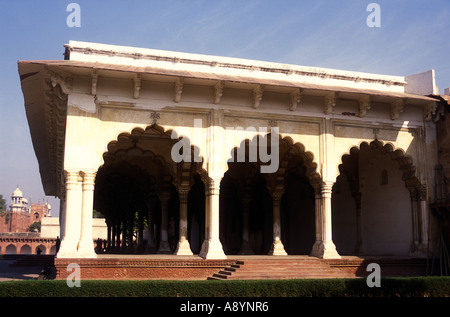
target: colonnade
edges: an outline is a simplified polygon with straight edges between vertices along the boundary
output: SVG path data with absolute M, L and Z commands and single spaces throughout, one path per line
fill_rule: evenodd
M 92 218 L 95 172 L 85 172 L 65 171 L 66 185 L 65 208 L 61 219 L 61 234 L 62 238 L 60 251 L 57 256 L 62 258 L 73 257 L 87 258 L 96 257 L 92 235 Z M 221 259 L 226 258 L 219 236 L 219 202 L 221 177 L 207 177 L 203 179 L 205 186 L 205 237 L 199 255 L 206 259 Z M 316 210 L 315 220 L 316 240 L 312 248 L 311 255 L 323 258 L 340 258 L 332 239 L 331 212 L 331 190 L 334 182 L 324 182 L 316 186 L 315 202 Z M 174 255 L 192 255 L 188 237 L 188 225 L 187 212 L 189 187 L 184 186 L 178 189 L 180 209 L 179 230 L 179 239 Z M 268 255 L 287 255 L 281 240 L 280 203 L 283 192 L 279 191 L 272 193 L 273 215 L 273 243 Z M 160 195 L 162 213 L 159 246 L 157 253 L 171 253 L 168 241 L 168 206 L 169 194 Z M 120 248 L 124 251 L 127 246 L 127 241 L 132 241 L 132 233 L 120 232 L 119 226 L 110 226 L 108 233 L 110 238 L 109 245 L 116 250 L 121 242 Z M 147 245 L 143 248 L 150 249 L 155 247 L 152 232 L 148 232 Z M 243 241 L 248 243 L 248 229 L 244 225 Z M 142 233 L 138 233 L 138 244 L 142 247 Z M 153 226 L 150 218 L 149 225 L 146 230 L 151 231 Z

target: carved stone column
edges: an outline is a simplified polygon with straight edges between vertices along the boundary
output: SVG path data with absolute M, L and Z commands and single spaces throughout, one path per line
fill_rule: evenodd
M 83 180 L 82 187 L 82 199 L 81 222 L 81 229 L 80 238 L 78 246 L 78 256 L 85 258 L 92 258 L 96 257 L 92 233 L 93 204 L 94 191 L 95 185 L 94 186 L 96 173 L 94 172 L 83 172 L 82 175 Z
M 280 209 L 280 203 L 282 195 L 282 192 L 276 191 L 278 192 L 272 193 L 273 215 L 273 242 L 270 250 L 268 254 L 271 255 L 287 255 L 281 240 L 281 232 Z
M 188 239 L 188 223 L 187 214 L 189 187 L 183 187 L 178 189 L 180 205 L 180 209 L 179 232 L 179 241 L 175 253 L 177 255 L 193 255 L 190 246 Z
M 411 186 L 412 187 L 408 187 L 408 188 L 410 192 L 411 208 L 412 226 L 412 234 L 413 240 L 411 244 L 411 253 L 416 253 L 418 249 L 419 242 L 418 225 L 418 194 L 416 188 Z
M 144 217 L 143 212 L 144 211 L 140 210 L 138 212 L 138 224 L 137 241 L 137 245 L 135 251 L 136 252 L 138 253 L 142 251 L 144 240 Z
M 120 253 L 125 253 L 127 249 L 127 230 L 128 228 L 127 223 L 127 219 L 125 215 L 123 215 L 123 218 L 121 222 L 122 224 L 121 236 L 121 240 Z
M 360 254 L 363 252 L 362 237 L 362 228 L 361 207 L 361 193 L 358 192 L 358 193 L 354 195 L 356 207 L 356 226 L 357 232 L 356 243 L 354 253 L 356 254 Z
M 134 253 L 135 247 L 134 249 L 134 244 L 133 240 L 134 236 L 134 212 L 128 214 L 128 220 L 127 225 L 128 223 L 127 234 L 127 247 L 126 252 L 129 253 Z
M 81 181 L 81 177 L 78 171 L 65 171 L 66 192 L 65 199 L 66 206 L 65 207 L 65 220 L 63 224 L 64 226 L 63 230 L 61 230 L 64 234 L 61 238 L 61 244 L 60 249 L 57 255 L 58 258 L 74 258 L 78 257 L 77 248 L 80 236 L 81 224 L 81 204 L 82 200 Z
M 254 254 L 253 250 L 251 248 L 249 241 L 249 206 L 251 198 L 247 195 L 243 198 L 242 202 L 243 208 L 243 223 L 242 242 L 241 247 L 239 253 L 239 254 L 244 255 Z
M 321 212 L 322 202 L 321 185 L 319 184 L 315 184 L 314 186 L 315 198 L 315 242 L 312 248 L 312 250 L 310 254 L 312 256 L 319 256 L 322 243 L 322 210 Z
M 164 193 L 159 196 L 160 197 L 161 205 L 161 232 L 158 253 L 166 253 L 164 254 L 171 253 L 171 251 L 170 246 L 168 240 L 168 202 L 170 198 L 170 194 L 168 193 Z
M 332 187 L 334 183 L 330 181 L 324 181 L 322 184 L 322 206 L 321 210 L 322 214 L 321 216 L 322 220 L 322 243 L 319 247 L 317 255 L 318 257 L 326 259 L 339 259 L 340 255 L 337 253 L 336 248 L 332 240 L 332 210 L 331 203 L 332 191 Z
M 220 185 L 221 177 L 208 178 L 205 185 L 206 191 L 206 209 L 205 220 L 206 224 L 205 237 L 200 254 L 200 256 L 206 259 L 226 259 L 226 256 L 219 238 L 219 203 Z
M 428 233 L 427 229 L 428 225 L 427 213 L 427 194 L 425 186 L 420 186 L 417 191 L 417 216 L 418 224 L 417 222 L 418 228 L 417 227 L 418 235 L 418 243 L 417 250 L 418 254 L 424 256 L 427 254 L 428 242 Z
M 115 229 L 116 227 L 115 234 L 116 232 L 115 246 L 114 251 L 115 253 L 119 253 L 120 252 L 121 244 L 121 220 L 118 219 L 115 224 Z
M 145 253 L 152 253 L 156 251 L 155 237 L 154 222 L 152 215 L 152 208 L 154 208 L 154 205 L 150 199 L 146 201 L 146 203 L 148 210 L 148 224 L 146 229 L 147 237 L 147 245 L 145 251 Z

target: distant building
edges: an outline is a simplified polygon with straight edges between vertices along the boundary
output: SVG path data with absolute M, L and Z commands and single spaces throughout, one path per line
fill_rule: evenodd
M 48 202 L 35 204 L 30 204 L 28 200 L 24 197 L 22 192 L 18 186 L 11 195 L 11 202 L 9 210 L 5 211 L 0 219 L 0 254 L 55 254 L 55 246 L 56 236 L 51 238 L 41 238 L 39 232 L 30 232 L 30 227 L 33 223 L 40 222 L 51 215 L 51 207 Z
M 11 196 L 11 204 L 9 210 L 5 212 L 3 217 L 0 221 L 0 232 L 7 232 L 12 233 L 25 232 L 29 231 L 29 226 L 36 222 L 40 222 L 45 217 L 49 217 L 51 214 L 51 207 L 48 202 L 35 204 L 29 204 L 28 200 L 22 196 L 24 195 L 18 186 L 13 192 Z
M 59 217 L 51 217 L 51 206 L 48 202 L 35 204 L 29 204 L 28 200 L 24 198 L 21 190 L 17 187 L 13 192 L 11 196 L 11 204 L 9 210 L 5 212 L 3 218 L 0 218 L 0 254 L 55 254 L 56 250 L 56 240 L 60 235 L 60 221 Z M 97 240 L 105 240 L 107 237 L 107 229 L 104 219 L 93 219 L 93 237 Z M 41 222 L 41 232 L 29 232 L 29 226 L 36 222 Z

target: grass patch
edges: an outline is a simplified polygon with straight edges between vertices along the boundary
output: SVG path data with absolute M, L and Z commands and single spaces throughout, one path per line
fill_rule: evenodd
M 65 280 L 46 280 L 6 281 L 0 283 L 0 297 L 450 297 L 450 277 L 412 277 L 410 278 L 387 278 L 381 279 L 381 287 L 368 288 L 365 279 L 309 279 L 287 280 L 263 280 L 205 281 L 176 281 L 152 280 L 130 281 L 81 280 L 81 287 L 68 287 Z

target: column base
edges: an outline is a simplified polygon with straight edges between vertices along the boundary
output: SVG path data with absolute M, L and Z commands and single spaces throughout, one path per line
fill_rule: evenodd
M 154 239 L 148 239 L 147 242 L 147 246 L 146 244 L 145 251 L 143 252 L 150 253 L 156 252 L 156 245 Z
M 283 256 L 287 255 L 286 250 L 285 252 L 284 246 L 281 241 L 282 240 L 277 240 L 275 241 L 274 241 L 270 250 L 268 253 L 268 255 L 274 255 L 278 256 L 279 255 Z
M 63 239 L 61 242 L 60 248 L 57 254 L 56 255 L 57 258 L 76 258 L 78 257 L 77 248 L 76 244 L 67 240 Z
M 242 243 L 240 250 L 238 254 L 241 255 L 253 255 L 254 253 L 248 241 L 244 240 Z
M 169 245 L 168 241 L 160 241 L 159 247 L 157 253 L 160 254 L 171 254 L 172 252 Z
M 341 257 L 336 250 L 336 248 L 333 242 L 332 241 L 328 241 L 322 242 L 316 241 L 315 245 L 314 243 L 313 249 L 310 255 L 313 256 L 324 259 L 340 259 Z
M 225 259 L 227 258 L 223 250 L 223 248 L 219 240 L 217 239 L 211 240 L 213 239 L 205 239 L 202 246 L 199 256 L 205 259 Z
M 193 254 L 190 247 L 189 241 L 186 239 L 181 240 L 180 238 L 180 240 L 178 243 L 177 248 L 174 254 L 177 255 L 193 255 Z
M 362 244 L 360 244 L 360 243 L 356 245 L 353 253 L 356 255 L 360 255 L 364 253 L 363 247 Z
M 420 257 L 420 258 L 427 257 L 428 249 L 427 244 L 423 243 L 418 243 L 420 244 L 413 244 L 413 246 L 411 252 L 410 251 L 411 256 Z
M 83 242 L 80 242 L 78 248 L 77 252 L 77 256 L 80 258 L 96 258 L 97 256 L 96 252 L 95 254 L 94 243 L 92 242 L 90 243 L 87 241 Z
M 320 241 L 315 241 L 315 242 L 310 253 L 310 256 L 319 257 L 320 257 L 321 252 L 321 248 L 322 242 Z

